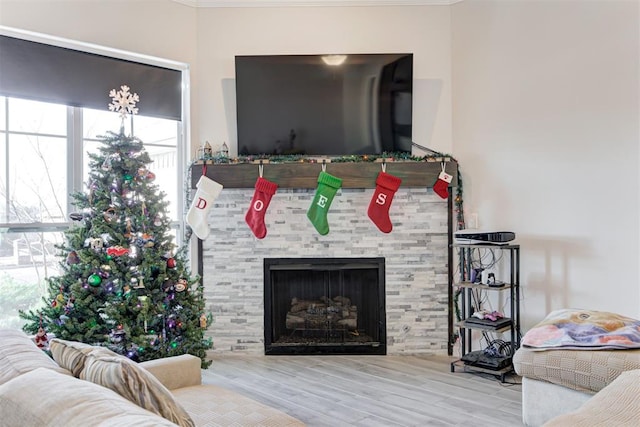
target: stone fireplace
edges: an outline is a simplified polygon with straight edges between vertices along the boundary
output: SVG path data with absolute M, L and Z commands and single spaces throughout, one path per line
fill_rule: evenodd
M 264 333 L 265 354 L 272 355 L 303 354 L 371 354 L 386 355 L 385 277 L 384 258 L 264 258 Z
M 324 236 L 318 234 L 305 215 L 315 193 L 315 189 L 278 188 L 266 213 L 267 236 L 261 240 L 254 237 L 243 219 L 254 192 L 254 188 L 225 188 L 209 212 L 210 236 L 202 243 L 201 258 L 207 308 L 214 318 L 206 334 L 214 340 L 213 352 L 220 354 L 265 354 L 265 292 L 264 269 L 265 259 L 315 258 L 384 258 L 384 326 L 386 354 L 447 353 L 448 342 L 448 203 L 426 187 L 399 187 L 389 211 L 394 230 L 387 234 L 380 232 L 367 216 L 367 209 L 374 189 L 342 188 L 334 199 L 328 214 L 330 232 Z M 353 296 L 332 294 L 326 297 L 350 297 L 359 315 L 362 303 L 355 304 Z M 322 296 L 305 295 L 298 299 L 311 299 Z

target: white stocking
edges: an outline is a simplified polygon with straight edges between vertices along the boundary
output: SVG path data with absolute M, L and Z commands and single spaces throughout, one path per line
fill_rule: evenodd
M 196 185 L 197 189 L 190 208 L 186 217 L 186 221 L 198 238 L 203 240 L 207 238 L 210 232 L 210 228 L 207 222 L 207 218 L 208 212 L 214 201 L 219 195 L 223 188 L 223 186 L 207 177 L 203 174 Z

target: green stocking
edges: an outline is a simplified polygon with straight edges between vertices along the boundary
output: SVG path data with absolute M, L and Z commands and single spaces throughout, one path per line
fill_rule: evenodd
M 329 233 L 329 227 L 327 217 L 328 210 L 338 189 L 340 189 L 342 184 L 342 180 L 323 171 L 321 171 L 317 179 L 318 185 L 312 204 L 307 212 L 307 216 L 315 228 L 321 235 L 325 235 Z

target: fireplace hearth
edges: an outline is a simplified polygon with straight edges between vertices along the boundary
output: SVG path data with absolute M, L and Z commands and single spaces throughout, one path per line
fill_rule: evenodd
M 318 354 L 326 355 L 335 354 L 386 355 L 385 288 L 385 258 L 264 258 L 264 295 L 265 355 Z

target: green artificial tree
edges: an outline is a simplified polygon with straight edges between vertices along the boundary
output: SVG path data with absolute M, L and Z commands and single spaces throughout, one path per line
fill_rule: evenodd
M 59 338 L 103 346 L 137 361 L 142 361 L 183 354 L 191 354 L 201 358 L 203 368 L 212 363 L 206 360 L 206 350 L 212 347 L 212 341 L 203 337 L 211 316 L 206 315 L 202 283 L 190 276 L 184 248 L 176 252 L 170 227 L 170 219 L 165 216 L 168 204 L 163 193 L 153 181 L 155 176 L 147 167 L 151 160 L 140 139 L 124 134 L 124 120 L 128 114 L 137 114 L 138 95 L 130 93 L 128 86 L 122 86 L 120 91 L 111 90 L 110 96 L 114 99 L 109 109 L 120 113 L 122 121 L 119 133 L 109 132 L 102 138 L 99 154 L 90 154 L 88 191 L 72 195 L 77 212 L 70 215 L 76 222 L 65 234 L 65 243 L 59 246 L 61 275 L 48 279 L 49 295 L 40 311 L 21 312 L 21 317 L 27 320 L 24 330 L 33 334 L 42 328 Z

